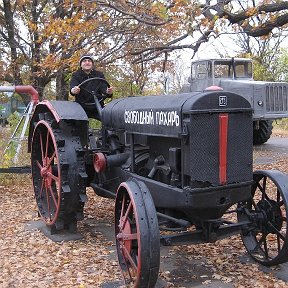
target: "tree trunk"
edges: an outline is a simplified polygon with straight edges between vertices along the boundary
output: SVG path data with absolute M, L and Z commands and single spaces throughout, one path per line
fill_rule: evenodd
M 65 80 L 65 75 L 63 72 L 63 70 L 59 70 L 56 74 L 56 100 L 68 100 L 69 93 L 69 89 L 68 84 Z

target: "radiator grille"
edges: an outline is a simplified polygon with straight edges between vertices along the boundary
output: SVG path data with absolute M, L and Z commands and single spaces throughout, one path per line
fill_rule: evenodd
M 206 114 L 192 115 L 190 122 L 190 149 L 189 154 L 190 158 L 185 159 L 186 166 L 190 166 L 190 171 L 187 171 L 193 181 L 208 182 L 215 185 L 219 185 L 219 128 L 219 114 Z M 237 183 L 243 181 L 250 181 L 252 178 L 252 162 L 253 157 L 251 113 L 229 113 L 228 124 L 228 139 L 227 156 L 227 183 Z
M 284 85 L 279 84 L 275 85 L 276 84 L 272 85 L 267 85 L 266 90 L 266 108 L 267 112 L 286 112 L 288 109 L 288 89 L 287 85 L 283 84 Z

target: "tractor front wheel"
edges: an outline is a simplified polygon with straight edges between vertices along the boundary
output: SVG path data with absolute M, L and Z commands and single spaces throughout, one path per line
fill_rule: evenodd
M 160 245 L 158 221 L 155 207 L 152 198 L 148 189 L 143 182 L 135 180 L 130 180 L 121 184 L 118 189 L 115 202 L 115 224 L 116 244 L 119 262 L 126 284 L 131 285 L 136 288 L 149 288 L 155 286 L 158 276 L 160 261 Z
M 254 260 L 266 266 L 277 265 L 288 261 L 287 207 L 288 201 L 288 189 L 287 184 L 288 180 L 288 176 L 278 171 L 274 170 L 275 171 L 256 171 L 254 174 L 254 184 L 252 187 L 251 199 L 244 202 L 239 203 L 238 210 L 238 220 L 251 223 L 243 226 L 241 236 L 247 251 Z

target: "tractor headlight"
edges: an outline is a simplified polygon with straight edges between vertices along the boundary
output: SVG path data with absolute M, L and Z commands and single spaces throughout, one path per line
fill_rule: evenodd
M 257 102 L 260 107 L 263 107 L 264 104 L 262 100 L 260 100 Z

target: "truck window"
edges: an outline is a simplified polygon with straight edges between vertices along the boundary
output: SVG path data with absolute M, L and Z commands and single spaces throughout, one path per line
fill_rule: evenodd
M 207 70 L 206 63 L 201 63 L 196 65 L 198 66 L 197 69 L 197 79 L 203 79 L 207 77 Z
M 223 63 L 215 62 L 214 65 L 214 77 L 217 78 L 226 78 L 231 77 L 232 74 L 231 69 L 229 63 Z
M 192 64 L 191 69 L 191 77 L 192 81 L 194 79 L 196 79 L 196 73 L 197 65 L 196 64 Z
M 202 79 L 207 78 L 207 68 L 206 63 L 194 63 L 196 64 L 192 64 L 191 69 L 191 79 L 193 80 L 198 79 Z
M 235 63 L 236 69 L 236 77 L 239 78 L 252 78 L 252 62 L 237 62 Z
M 250 63 L 236 63 L 238 62 L 234 63 L 237 65 L 235 65 L 236 71 L 236 77 L 239 78 L 243 78 L 252 77 L 252 65 L 248 65 Z M 250 68 L 248 67 L 250 66 Z
M 219 61 L 215 61 L 214 64 L 214 77 L 217 78 L 232 78 L 233 76 L 233 70 L 232 61 L 225 61 L 227 62 Z M 244 61 L 237 61 L 236 60 L 235 65 L 236 78 L 252 78 L 252 62 Z

